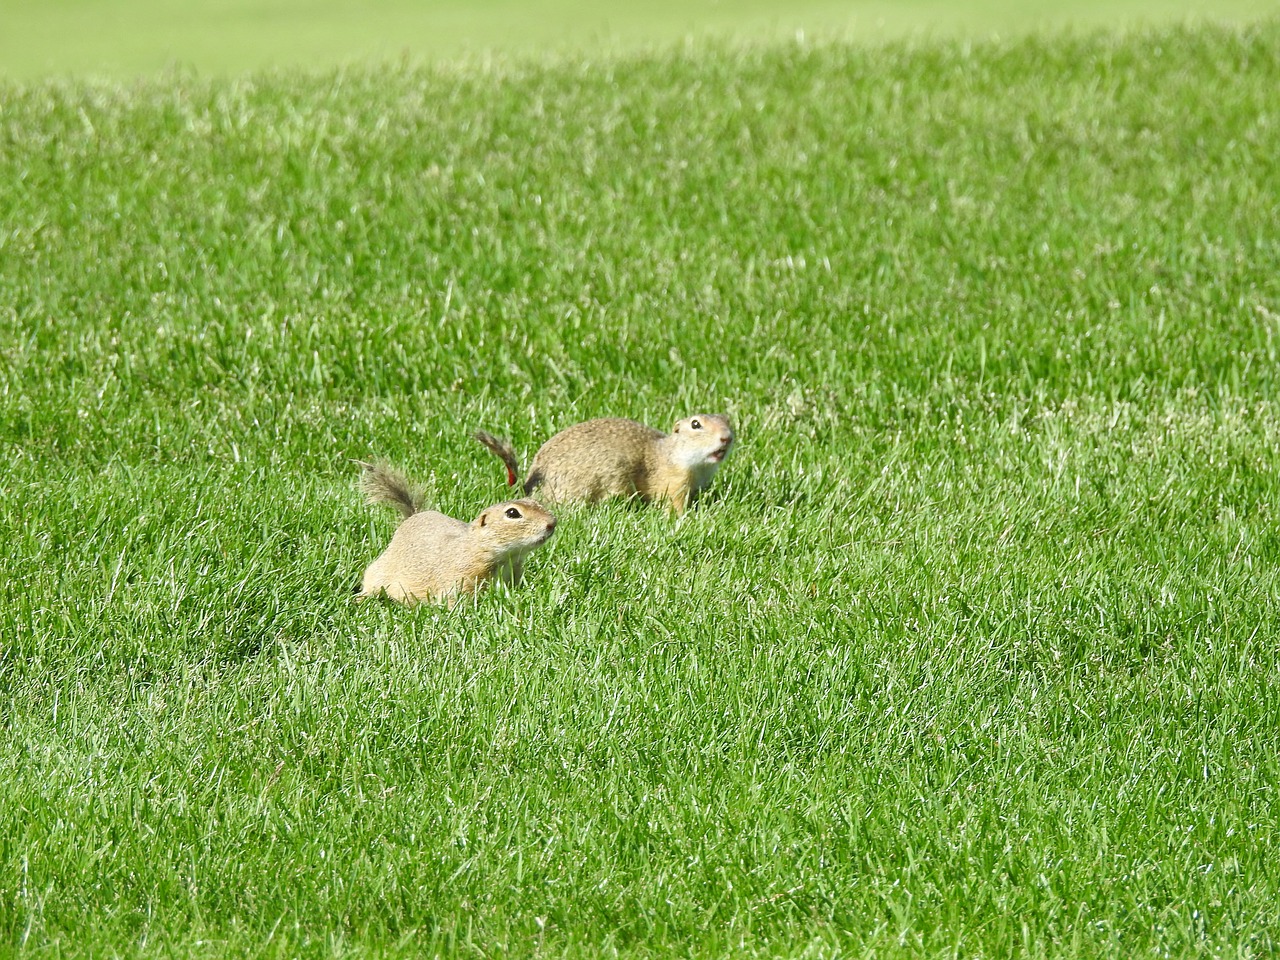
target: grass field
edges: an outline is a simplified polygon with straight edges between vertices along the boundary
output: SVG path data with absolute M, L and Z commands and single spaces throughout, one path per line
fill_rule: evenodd
M 35 956 L 1271 957 L 1280 949 L 1277 469 L 1280 465 L 1280 22 L 1247 27 L 868 48 L 840 44 L 704 47 L 612 59 L 100 83 L 46 82 L 0 87 L 0 578 L 0 951 Z M 350 458 L 388 457 L 422 480 L 434 506 L 461 517 L 506 496 L 501 466 L 466 435 L 477 426 L 508 435 L 527 456 L 556 429 L 596 414 L 629 415 L 660 425 L 705 409 L 733 414 L 741 441 L 702 506 L 682 520 L 624 505 L 562 512 L 557 538 L 529 561 L 525 585 L 446 610 L 351 604 L 349 590 L 394 529 L 392 516 L 360 504 Z
M 361 0 L 201 0 L 7 0 L 0 24 L 0 77 L 34 78 L 55 74 L 102 74 L 119 77 L 170 70 L 228 75 L 268 67 L 332 67 L 368 59 L 448 60 L 519 56 L 543 58 L 549 53 L 599 57 L 692 39 L 776 40 L 797 35 L 876 42 L 902 37 L 982 37 L 1048 29 L 1112 27 L 1226 19 L 1236 22 L 1280 15 L 1280 0 L 983 0 L 787 0 L 649 0 L 641 4 L 610 0 Z

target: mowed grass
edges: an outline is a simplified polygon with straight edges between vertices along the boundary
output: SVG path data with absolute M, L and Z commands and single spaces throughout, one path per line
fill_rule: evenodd
M 1265 957 L 1280 948 L 1277 502 L 1280 293 L 1280 23 L 1248 28 L 869 49 L 841 45 L 705 48 L 615 60 L 106 84 L 44 83 L 0 89 L 0 519 L 0 723 L 0 944 L 29 956 L 352 956 Z M 510 436 L 526 457 L 555 430 L 593 415 L 628 415 L 662 426 L 698 410 L 733 414 L 741 441 L 701 506 L 681 521 L 627 504 L 563 510 L 556 538 L 528 562 L 526 584 L 447 609 L 351 603 L 350 588 L 393 531 L 393 515 L 360 504 L 351 458 L 388 457 L 422 481 L 434 506 L 462 518 L 507 495 L 501 465 L 467 436 L 477 426 Z
M 1278 0 L 969 0 L 662 0 L 638 4 L 617 0 L 373 0 L 210 0 L 6 0 L 0 39 L 0 77 L 27 78 L 90 73 L 123 78 L 173 69 L 219 75 L 269 67 L 331 68 L 369 58 L 418 60 L 482 60 L 492 55 L 543 58 L 548 52 L 595 59 L 687 40 L 774 41 L 799 35 L 878 42 L 893 38 L 981 38 L 1048 29 L 1081 29 L 1227 20 L 1237 23 L 1280 14 Z

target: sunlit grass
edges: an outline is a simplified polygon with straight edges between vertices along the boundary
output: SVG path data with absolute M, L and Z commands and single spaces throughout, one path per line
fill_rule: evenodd
M 0 718 L 0 943 L 39 955 L 966 956 L 1268 956 L 1277 950 L 1277 464 L 1277 324 L 1280 320 L 1280 27 L 915 47 L 785 46 L 435 72 L 412 69 L 7 88 L 0 131 L 0 524 Z M 510 436 L 526 458 L 554 430 L 592 415 L 630 415 L 662 427 L 696 409 L 729 411 L 741 441 L 701 505 L 682 520 L 623 504 L 563 512 L 556 538 L 528 561 L 525 585 L 446 610 L 351 604 L 350 587 L 391 533 L 393 516 L 361 505 L 351 458 L 387 457 L 421 481 L 433 506 L 461 517 L 507 495 L 502 466 L 467 435 L 478 426 Z
M 896 39 L 984 38 L 1050 29 L 1118 28 L 1187 22 L 1248 22 L 1280 13 L 1276 0 L 1073 0 L 1069 2 L 986 0 L 944 4 L 935 0 L 791 0 L 650 0 L 644 4 L 574 0 L 472 0 L 367 0 L 361 3 L 321 0 L 210 0 L 197 4 L 157 0 L 8 0 L 0 33 L 0 77 L 32 78 L 67 74 L 127 77 L 176 69 L 215 76 L 271 67 L 316 69 L 367 60 L 483 61 L 490 57 L 610 56 L 688 40 L 776 41 L 797 36 L 878 43 Z

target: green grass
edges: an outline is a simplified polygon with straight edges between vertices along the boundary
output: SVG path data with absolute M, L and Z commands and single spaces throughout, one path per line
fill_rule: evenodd
M 788 38 L 798 34 L 878 42 L 903 37 L 978 37 L 1040 30 L 1229 19 L 1238 22 L 1280 14 L 1278 0 L 966 0 L 960 3 L 937 0 L 743 0 L 649 0 L 641 4 L 610 0 L 362 0 L 201 0 L 6 0 L 0 43 L 0 76 L 33 78 L 56 74 L 89 72 L 124 77 L 176 68 L 225 75 L 267 67 L 330 67 L 365 59 L 482 59 L 494 54 L 542 57 L 549 51 L 595 58 L 693 38 L 717 37 L 756 41 Z
M 0 950 L 39 956 L 1265 957 L 1280 950 L 1278 589 L 1280 241 L 1280 22 L 1253 27 L 907 46 L 787 45 L 480 67 L 265 74 L 233 81 L 176 77 L 128 84 L 47 82 L 0 87 L 0 580 Z M 525 585 L 446 610 L 351 604 L 349 590 L 390 535 L 393 517 L 360 504 L 350 458 L 389 457 L 423 482 L 435 506 L 463 517 L 506 495 L 501 466 L 466 435 L 477 426 L 509 435 L 526 455 L 556 429 L 592 415 L 629 415 L 660 425 L 702 409 L 731 412 L 741 441 L 701 507 L 683 520 L 623 505 L 564 511 L 556 539 L 528 562 Z

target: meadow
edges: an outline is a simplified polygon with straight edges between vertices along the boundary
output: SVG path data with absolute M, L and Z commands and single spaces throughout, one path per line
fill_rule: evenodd
M 982 38 L 1047 30 L 1113 29 L 1171 23 L 1244 22 L 1280 14 L 1278 0 L 963 0 L 696 0 L 648 0 L 644 4 L 613 0 L 360 0 L 200 0 L 6 0 L 0 27 L 0 77 L 33 79 L 56 75 L 130 77 L 164 71 L 230 77 L 262 68 L 332 68 L 373 59 L 403 59 L 409 62 L 526 58 L 540 60 L 567 54 L 577 60 L 659 49 L 664 45 L 729 37 L 738 42 L 769 42 L 798 35 L 876 43 L 891 39 Z
M 1252 25 L 862 47 L 842 43 L 698 44 L 628 56 L 110 81 L 51 80 L 0 85 L 0 730 L 0 951 L 21 956 L 492 957 L 1267 957 L 1280 950 L 1277 501 L 1280 302 L 1280 21 Z M 661 426 L 699 410 L 732 414 L 740 442 L 701 505 L 682 520 L 627 504 L 563 510 L 556 538 L 528 561 L 525 584 L 446 609 L 351 603 L 350 589 L 393 531 L 393 514 L 360 503 L 352 458 L 388 457 L 422 482 L 434 507 L 462 517 L 508 495 L 501 465 L 467 436 L 476 426 L 509 436 L 526 457 L 556 429 L 595 415 L 627 415 Z

